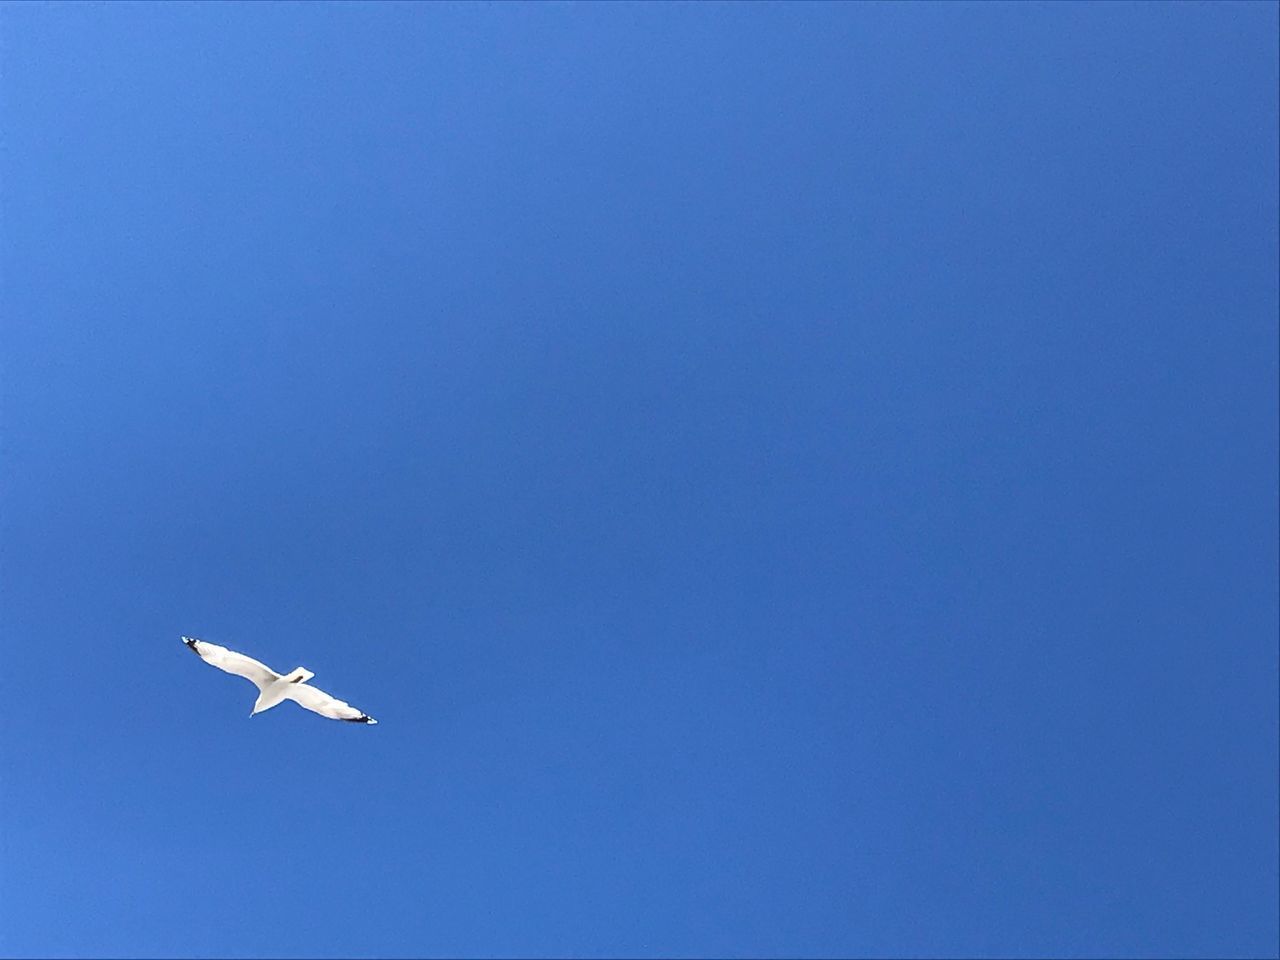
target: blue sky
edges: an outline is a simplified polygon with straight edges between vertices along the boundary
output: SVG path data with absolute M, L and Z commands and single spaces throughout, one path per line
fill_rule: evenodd
M 1280 952 L 1278 562 L 1277 8 L 1276 4 L 219 5 L 11 4 L 0 7 L 0 428 L 0 699 L 0 954 L 119 956 L 1258 956 Z M 249 720 L 253 688 L 200 664 L 178 641 L 185 632 L 317 675 L 314 682 L 380 718 L 377 728 L 330 722 L 287 705 Z

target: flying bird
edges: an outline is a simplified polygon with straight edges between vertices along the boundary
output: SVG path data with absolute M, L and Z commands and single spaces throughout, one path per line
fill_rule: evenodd
M 377 721 L 350 705 L 306 683 L 315 675 L 304 667 L 297 667 L 288 674 L 280 675 L 262 663 L 247 656 L 212 643 L 183 636 L 182 641 L 204 661 L 224 671 L 250 680 L 260 691 L 250 716 L 272 708 L 287 698 L 305 708 L 328 718 L 376 725 Z

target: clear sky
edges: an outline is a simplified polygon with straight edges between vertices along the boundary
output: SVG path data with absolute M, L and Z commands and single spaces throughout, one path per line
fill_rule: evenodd
M 214 4 L 0 6 L 1 510 L 0 954 L 48 956 L 1260 956 L 1280 951 L 1278 568 L 1277 4 Z M 287 704 L 250 720 L 253 687 L 201 664 L 178 641 L 185 632 L 315 676 L 314 683 L 380 718 L 378 727 L 331 722 Z

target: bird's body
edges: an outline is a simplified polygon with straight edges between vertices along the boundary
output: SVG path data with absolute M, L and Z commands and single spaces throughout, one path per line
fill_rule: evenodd
M 305 668 L 299 667 L 282 676 L 257 660 L 215 644 L 183 636 L 182 641 L 204 661 L 224 671 L 249 679 L 260 691 L 250 716 L 272 708 L 287 699 L 291 699 L 302 707 L 332 719 L 371 724 L 378 722 L 351 705 L 305 683 L 315 675 Z

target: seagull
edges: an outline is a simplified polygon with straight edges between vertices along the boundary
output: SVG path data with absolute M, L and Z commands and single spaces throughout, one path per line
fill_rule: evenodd
M 262 663 L 245 655 L 212 643 L 183 636 L 182 641 L 204 661 L 226 672 L 246 678 L 255 684 L 260 692 L 250 716 L 274 707 L 285 699 L 291 699 L 302 707 L 328 718 L 358 723 L 377 724 L 376 720 L 348 704 L 306 683 L 315 675 L 304 667 L 298 667 L 286 675 L 280 675 Z

